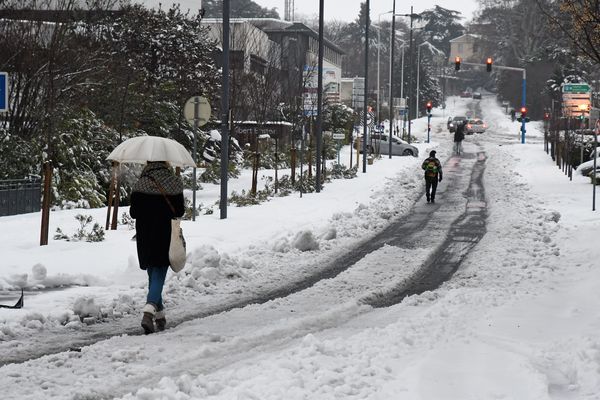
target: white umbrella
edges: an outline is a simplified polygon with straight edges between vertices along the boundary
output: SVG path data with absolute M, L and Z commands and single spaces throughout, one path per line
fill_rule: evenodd
M 144 164 L 148 161 L 167 161 L 176 167 L 195 166 L 194 160 L 184 146 L 174 140 L 155 136 L 139 136 L 127 140 L 117 146 L 109 155 L 106 159 L 126 163 L 140 163 Z

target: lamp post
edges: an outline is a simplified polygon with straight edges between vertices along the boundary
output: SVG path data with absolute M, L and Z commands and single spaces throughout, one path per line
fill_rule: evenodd
M 417 46 L 418 51 L 416 52 L 418 53 L 417 60 L 417 71 L 416 92 L 416 104 L 415 102 L 416 117 L 418 118 L 420 113 L 419 104 L 420 79 L 420 50 L 421 46 L 428 44 L 430 43 L 426 41 Z
M 410 18 L 409 51 L 409 99 L 410 97 L 410 93 L 412 93 L 412 70 L 413 64 L 412 59 L 413 45 L 413 23 L 414 19 L 421 19 L 421 15 L 413 13 L 413 8 L 411 5 L 411 10 L 410 14 L 393 14 L 395 15 L 408 17 Z M 412 142 L 411 141 L 411 126 L 410 119 L 411 121 L 410 110 L 410 102 L 407 101 L 408 125 L 408 143 Z
M 369 53 L 368 55 L 369 47 L 369 36 L 370 14 L 370 0 L 366 0 L 366 11 L 365 34 L 365 67 L 364 90 L 363 115 L 363 146 L 362 148 L 364 152 L 363 157 L 363 173 L 366 173 L 367 159 L 367 140 L 368 130 L 367 126 L 368 96 L 368 67 Z
M 324 0 L 320 0 L 319 5 L 319 16 L 318 65 L 318 69 L 317 110 L 318 108 L 317 118 L 316 137 L 317 135 L 316 158 L 315 192 L 319 193 L 321 189 L 321 163 L 323 155 L 322 152 L 323 139 L 322 135 L 323 105 L 323 62 L 324 52 L 323 45 L 324 13 Z
M 392 141 L 394 113 L 393 104 L 393 64 L 395 44 L 395 20 L 396 0 L 393 0 L 392 17 L 392 25 L 390 35 L 390 48 L 389 71 L 389 134 L 389 146 L 388 150 L 389 158 L 392 159 Z
M 220 175 L 221 179 L 220 192 L 220 219 L 227 219 L 228 171 L 229 131 L 229 121 L 230 117 L 229 110 L 229 61 L 230 39 L 230 0 L 224 0 L 222 9 L 223 19 L 223 47 L 222 76 L 221 122 L 222 126 L 221 145 L 221 168 Z M 193 183 L 195 188 L 196 182 Z
M 378 39 L 377 44 L 378 42 L 377 55 L 377 119 L 378 125 L 381 120 L 380 109 L 380 91 L 381 87 L 380 82 L 380 57 L 381 39 L 380 35 L 381 31 L 381 16 L 386 14 L 393 13 L 393 11 L 387 11 L 389 12 L 380 13 L 378 17 L 378 24 L 376 27 L 378 34 Z

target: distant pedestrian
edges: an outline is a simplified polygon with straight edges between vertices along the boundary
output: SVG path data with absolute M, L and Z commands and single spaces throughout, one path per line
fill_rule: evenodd
M 441 182 L 442 180 L 442 166 L 439 160 L 435 156 L 436 152 L 437 151 L 433 150 L 429 152 L 429 156 L 422 164 L 422 168 L 425 172 L 426 194 L 427 202 L 435 203 L 435 198 L 438 181 Z
M 160 161 L 156 162 L 148 162 L 138 181 L 134 184 L 131 197 L 130 216 L 136 220 L 136 234 L 137 250 L 140 268 L 147 271 L 149 282 L 146 303 L 143 309 L 143 316 L 141 324 L 146 334 L 164 330 L 166 325 L 166 320 L 162 296 L 163 287 L 169 266 L 169 250 L 171 235 L 171 219 L 183 216 L 184 212 L 183 184 L 181 178 L 175 175 L 167 162 Z
M 462 152 L 462 141 L 464 140 L 465 134 L 464 135 L 465 127 L 465 123 L 464 121 L 460 121 L 457 126 L 455 130 L 454 137 L 454 150 L 455 154 L 460 155 Z
M 511 121 L 514 122 L 516 118 L 516 111 L 513 109 L 511 109 L 510 112 Z

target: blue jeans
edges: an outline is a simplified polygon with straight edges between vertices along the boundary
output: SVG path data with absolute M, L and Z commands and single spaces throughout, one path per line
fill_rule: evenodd
M 147 303 L 152 303 L 156 308 L 158 312 L 164 309 L 162 301 L 162 291 L 168 269 L 168 265 L 163 267 L 148 267 L 147 270 L 149 281 L 148 293 L 147 298 Z

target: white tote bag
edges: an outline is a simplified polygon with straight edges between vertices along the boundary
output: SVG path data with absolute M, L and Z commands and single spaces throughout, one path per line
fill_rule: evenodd
M 169 260 L 171 268 L 174 272 L 178 272 L 182 270 L 185 265 L 186 261 L 186 245 L 182 230 L 180 226 L 180 219 L 171 219 L 171 235 L 169 251 Z

